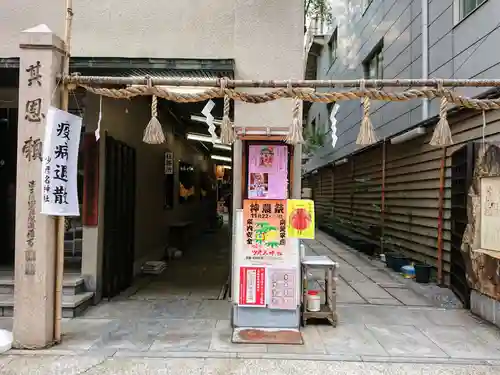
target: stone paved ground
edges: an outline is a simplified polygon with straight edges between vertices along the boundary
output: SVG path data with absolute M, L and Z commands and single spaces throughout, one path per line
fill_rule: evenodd
M 105 302 L 91 309 L 84 317 L 63 321 L 64 342 L 55 348 L 36 352 L 12 351 L 0 358 L 0 374 L 262 374 L 302 374 L 306 371 L 312 375 L 328 372 L 351 374 L 492 374 L 500 372 L 500 335 L 497 329 L 480 321 L 464 310 L 437 307 L 439 299 L 429 299 L 415 292 L 411 284 L 390 273 L 379 264 L 365 258 L 322 233 L 318 233 L 316 240 L 307 242 L 309 254 L 328 255 L 339 262 L 338 301 L 339 324 L 336 329 L 326 325 L 308 325 L 303 331 L 305 346 L 231 344 L 230 302 L 216 299 L 217 287 L 222 281 L 198 283 L 198 287 L 165 276 L 151 282 L 144 282 L 131 292 L 111 302 Z M 11 320 L 3 317 L 0 326 L 10 328 Z

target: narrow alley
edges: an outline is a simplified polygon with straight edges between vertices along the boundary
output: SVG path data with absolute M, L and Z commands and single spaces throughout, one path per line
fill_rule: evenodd
M 477 319 L 460 307 L 445 288 L 438 293 L 428 286 L 417 293 L 407 281 L 388 271 L 381 264 L 364 257 L 321 232 L 317 233 L 316 239 L 306 242 L 308 255 L 327 255 L 339 263 L 339 278 L 337 288 L 339 323 L 337 327 L 309 324 L 303 329 L 304 345 L 231 344 L 230 302 L 225 298 L 223 272 L 208 272 L 209 268 L 227 267 L 228 238 L 226 230 L 203 236 L 180 262 L 189 262 L 196 258 L 197 266 L 204 263 L 198 275 L 193 268 L 179 267 L 185 274 L 175 275 L 176 262 L 169 265 L 171 272 L 141 281 L 121 296 L 92 308 L 81 318 L 64 320 L 64 343 L 53 348 L 36 352 L 13 350 L 1 358 L 2 374 L 25 374 L 36 370 L 38 374 L 103 374 L 119 372 L 149 374 L 244 374 L 248 373 L 297 374 L 307 371 L 313 375 L 333 370 L 337 373 L 391 373 L 419 374 L 431 368 L 437 371 L 445 365 L 447 373 L 466 374 L 494 374 L 500 365 L 500 334 L 497 329 Z M 204 245 L 210 243 L 220 249 L 214 259 L 203 258 Z M 11 318 L 2 318 L 3 328 L 10 328 Z

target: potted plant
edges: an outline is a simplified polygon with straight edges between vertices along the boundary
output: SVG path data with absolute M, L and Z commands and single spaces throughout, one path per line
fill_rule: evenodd
M 415 281 L 418 283 L 429 283 L 431 274 L 431 271 L 433 267 L 425 263 L 417 263 L 414 265 L 415 271 Z

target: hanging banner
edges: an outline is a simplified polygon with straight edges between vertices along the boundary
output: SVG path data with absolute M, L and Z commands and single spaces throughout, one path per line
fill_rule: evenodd
M 243 210 L 245 241 L 243 249 L 242 259 L 253 264 L 264 264 L 269 265 L 278 264 L 284 262 L 288 252 L 286 237 L 286 200 L 245 200 Z
M 268 308 L 274 309 L 295 310 L 297 307 L 297 282 L 296 278 L 297 272 L 297 268 L 286 269 L 276 268 L 272 268 L 268 268 L 269 287 L 270 291 L 269 302 Z
M 286 218 L 287 222 L 287 238 L 308 239 L 314 239 L 315 233 L 314 200 L 298 199 L 292 199 L 287 201 L 287 214 Z
M 240 267 L 240 273 L 239 278 L 240 282 L 239 289 L 239 306 L 248 306 L 261 307 L 266 305 L 266 268 L 262 267 Z
M 77 183 L 78 163 L 78 155 L 82 122 L 82 118 L 71 114 L 53 107 L 49 107 L 46 119 L 45 136 L 43 144 L 42 167 L 42 198 L 41 213 L 46 215 L 57 216 L 80 216 L 78 197 Z
M 288 199 L 288 147 L 285 145 L 250 145 L 248 159 L 248 199 Z

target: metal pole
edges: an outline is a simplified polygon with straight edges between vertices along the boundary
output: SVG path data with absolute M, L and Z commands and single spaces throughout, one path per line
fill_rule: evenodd
M 347 88 L 359 88 L 363 81 L 366 88 L 401 87 L 437 87 L 440 82 L 445 87 L 500 87 L 500 79 L 445 79 L 441 80 L 435 79 L 398 79 L 364 80 L 357 79 L 355 80 L 227 80 L 227 87 L 232 88 L 286 88 L 290 85 L 295 88 L 334 88 L 338 89 Z M 220 87 L 221 83 L 220 79 L 177 79 L 145 76 L 141 77 L 85 76 L 77 75 L 63 75 L 63 82 L 66 84 L 76 84 L 94 86 L 119 85 L 142 85 L 147 86 L 149 79 L 153 85 L 160 86 L 180 86 L 203 87 Z
M 54 324 L 54 340 L 57 344 L 61 342 L 62 332 L 61 328 L 62 310 L 63 279 L 64 275 L 64 245 L 65 223 L 65 218 L 62 216 L 55 217 L 56 225 L 56 254 L 55 277 Z M 66 13 L 65 36 L 65 53 L 63 65 L 63 72 L 68 75 L 69 69 L 70 52 L 71 40 L 71 27 L 73 14 L 72 7 L 72 0 L 66 0 Z M 61 108 L 63 111 L 67 111 L 69 106 L 69 94 L 67 85 L 63 83 L 61 97 Z
M 421 0 L 422 8 L 422 16 L 421 14 L 422 22 L 422 79 L 428 79 L 429 61 L 429 35 L 428 26 L 429 22 L 428 9 L 428 0 Z M 429 99 L 423 99 L 422 112 L 422 120 L 426 120 L 429 116 Z

